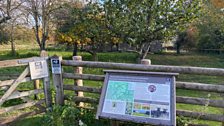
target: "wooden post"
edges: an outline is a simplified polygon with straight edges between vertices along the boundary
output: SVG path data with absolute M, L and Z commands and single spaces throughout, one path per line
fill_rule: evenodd
M 75 67 L 74 69 L 74 73 L 77 74 L 82 74 L 83 72 L 83 67 Z M 74 85 L 77 86 L 83 86 L 83 80 L 79 79 L 75 80 L 74 81 Z M 80 56 L 73 56 L 73 60 L 77 62 L 82 61 L 82 57 Z M 84 97 L 84 93 L 80 91 L 76 92 L 75 90 L 75 95 L 79 97 Z M 76 104 L 80 106 L 80 107 L 84 107 L 84 103 L 82 102 Z
M 142 59 L 141 62 L 141 64 L 146 65 L 151 65 L 151 60 L 147 59 Z M 143 125 L 146 126 L 150 126 L 148 125 Z
M 63 105 L 64 103 L 64 96 L 63 85 L 62 74 L 62 70 L 61 65 L 62 57 L 54 56 L 51 59 L 52 74 L 53 78 L 53 83 L 55 87 L 56 91 L 56 95 L 55 102 L 57 105 Z
M 110 125 L 113 126 L 119 126 L 119 121 L 113 120 L 111 122 L 110 120 Z
M 45 103 L 47 108 L 52 107 L 52 99 L 50 85 L 50 81 L 49 66 L 49 60 L 46 60 L 47 64 L 48 73 L 48 77 L 43 78 L 44 95 L 45 99 Z M 44 50 L 42 50 L 40 54 L 41 57 L 48 57 L 48 53 Z M 37 86 L 36 84 L 35 87 L 37 89 L 41 88 L 39 86 L 39 79 L 38 81 L 37 79 L 35 83 L 38 82 L 37 84 L 38 84 Z M 37 98 L 39 97 L 37 96 L 36 96 Z
M 52 107 L 52 99 L 50 85 L 50 75 L 47 77 L 43 78 L 44 93 L 46 106 L 47 108 Z
M 141 62 L 141 64 L 147 65 L 151 65 L 151 60 L 147 59 L 142 59 Z
M 38 80 L 34 80 L 34 89 L 40 89 L 40 81 Z M 34 94 L 34 98 L 35 100 L 39 99 L 39 97 L 37 93 L 35 96 Z

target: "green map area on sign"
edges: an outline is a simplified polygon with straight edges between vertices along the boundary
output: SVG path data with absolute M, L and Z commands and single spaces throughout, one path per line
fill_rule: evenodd
M 129 90 L 129 84 L 128 82 L 118 81 L 109 81 L 108 84 L 107 90 L 106 99 L 111 100 L 116 100 L 123 101 L 132 102 L 134 99 L 134 92 L 133 90 Z

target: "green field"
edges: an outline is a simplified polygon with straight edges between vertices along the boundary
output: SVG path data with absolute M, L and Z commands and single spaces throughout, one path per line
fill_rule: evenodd
M 152 64 L 165 65 L 191 66 L 219 68 L 224 68 L 224 55 L 203 54 L 195 53 L 185 54 L 180 55 L 170 54 L 150 54 L 146 57 L 152 60 Z M 99 61 L 109 62 L 130 63 L 136 63 L 136 59 L 137 55 L 134 53 L 129 53 L 109 52 L 107 53 L 99 53 L 98 56 Z M 223 84 L 224 82 L 223 77 L 211 76 L 182 74 L 176 79 L 178 80 L 190 82 L 197 82 L 213 84 Z M 182 109 L 200 112 L 212 113 L 217 114 L 223 114 L 223 110 L 211 107 L 203 106 L 192 105 L 182 104 L 177 104 L 177 109 Z M 39 50 L 20 50 L 17 52 L 17 56 L 11 56 L 8 51 L 0 51 L 0 60 L 5 60 L 10 59 L 30 57 L 39 55 Z M 212 99 L 221 99 L 221 96 L 215 93 L 201 92 L 197 91 L 183 90 L 177 90 L 177 95 L 181 96 L 200 97 Z M 39 121 L 41 120 L 41 116 L 35 116 L 34 118 L 30 117 L 15 124 L 18 126 L 28 126 L 32 124 L 32 126 L 40 126 Z M 66 51 L 62 49 L 48 49 L 49 55 L 51 56 L 56 54 L 57 55 L 63 56 L 63 59 L 72 59 L 72 52 Z M 7 74 L 19 74 L 25 67 L 18 67 L 16 68 L 8 68 L 0 69 L 0 75 Z M 103 69 L 91 68 L 84 68 L 84 73 L 103 74 Z M 207 121 L 199 121 L 196 119 L 189 120 L 193 123 L 197 123 L 208 124 L 214 126 L 222 125 L 218 123 Z M 84 85 L 91 86 L 100 87 L 102 84 L 102 82 L 84 81 Z M 90 54 L 86 53 L 79 53 L 83 58 L 83 60 L 87 61 L 92 59 Z M 21 89 L 29 89 L 33 86 L 25 84 L 20 86 Z M 64 72 L 73 72 L 72 67 L 64 67 Z M 73 84 L 73 80 L 66 79 L 64 82 L 66 84 Z M 100 96 L 91 93 L 87 93 L 84 95 L 89 96 L 98 97 Z M 5 80 L 4 76 L 0 76 L 0 80 Z M 73 92 L 64 92 L 67 94 L 73 94 Z M 9 102 L 10 105 L 13 102 Z

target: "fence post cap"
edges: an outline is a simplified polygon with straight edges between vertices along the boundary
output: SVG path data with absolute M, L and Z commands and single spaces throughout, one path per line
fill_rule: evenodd
M 73 56 L 72 59 L 75 60 L 81 61 L 82 60 L 82 56 Z
M 151 65 L 151 60 L 149 59 L 142 59 L 141 62 L 141 64 L 147 65 Z
M 48 56 L 48 52 L 44 50 L 41 50 L 40 55 L 42 57 L 47 57 Z

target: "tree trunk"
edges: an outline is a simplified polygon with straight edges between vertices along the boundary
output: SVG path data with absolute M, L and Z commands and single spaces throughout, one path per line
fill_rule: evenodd
M 145 59 L 150 49 L 150 43 L 148 43 L 147 48 L 144 53 L 142 57 L 142 59 Z
M 138 51 L 137 63 L 141 63 L 141 60 L 146 58 L 147 55 L 150 49 L 150 43 L 148 43 L 148 45 L 145 43 L 144 42 L 141 46 L 139 53 Z M 147 45 L 147 49 L 144 51 L 143 51 L 145 46 Z
M 119 49 L 119 43 L 114 44 L 116 45 L 116 50 L 118 53 Z
M 70 49 L 70 44 L 68 43 L 66 43 L 66 49 L 64 50 L 69 51 Z
M 15 46 L 13 35 L 14 29 L 14 25 L 12 24 L 10 37 L 11 47 L 11 52 L 14 57 L 16 55 Z
M 42 41 L 41 45 L 41 49 L 40 47 L 41 51 L 47 49 L 45 47 L 45 43 L 46 42 Z
M 73 56 L 77 56 L 78 48 L 78 44 L 76 43 L 72 46 L 74 47 L 73 50 Z
M 176 53 L 179 54 L 180 54 L 180 49 L 181 45 L 178 43 L 176 43 Z
M 12 38 L 11 43 L 11 51 L 13 56 L 17 55 L 16 54 L 14 41 Z
M 98 57 L 96 52 L 94 51 L 93 50 L 92 56 L 94 61 L 98 61 Z

